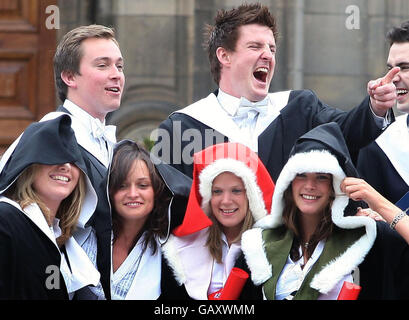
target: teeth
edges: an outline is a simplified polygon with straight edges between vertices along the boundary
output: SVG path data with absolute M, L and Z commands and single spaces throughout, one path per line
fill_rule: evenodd
M 309 200 L 315 200 L 319 197 L 314 196 L 306 195 L 302 195 L 303 198 Z
M 139 202 L 134 202 L 130 203 L 126 203 L 126 206 L 139 206 L 142 204 Z
M 119 89 L 117 88 L 109 88 L 106 90 L 114 92 L 119 92 Z
M 69 180 L 67 177 L 61 176 L 52 176 L 51 178 L 54 180 L 58 180 L 66 182 L 70 181 Z
M 235 209 L 227 210 L 223 210 L 222 208 L 222 212 L 225 213 L 232 213 L 236 210 Z
M 268 69 L 264 67 L 259 67 L 261 68 L 257 68 L 256 71 L 257 72 L 261 72 L 268 73 Z
M 404 94 L 408 93 L 408 90 L 404 89 L 398 89 L 397 92 L 397 94 Z

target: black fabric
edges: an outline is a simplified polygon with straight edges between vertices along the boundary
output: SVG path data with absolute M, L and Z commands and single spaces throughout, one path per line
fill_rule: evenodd
M 188 294 L 184 285 L 179 285 L 176 281 L 173 274 L 172 270 L 167 263 L 166 259 L 162 259 L 162 278 L 161 287 L 162 293 L 158 300 L 193 300 Z M 238 300 L 263 300 L 262 290 L 262 286 L 255 286 L 249 277 L 243 288 Z M 235 267 L 240 268 L 250 274 L 249 269 L 245 261 L 244 255 L 240 253 L 240 255 L 236 261 Z
M 362 289 L 358 299 L 363 300 L 386 300 L 409 299 L 409 246 L 399 234 L 395 230 L 390 229 L 389 225 L 384 222 L 377 222 L 377 236 L 374 244 L 364 261 L 359 267 L 359 271 L 360 285 Z
M 290 153 L 290 157 L 297 153 L 304 153 L 313 150 L 327 150 L 336 157 L 340 166 L 348 177 L 359 177 L 357 170 L 352 162 L 344 137 L 338 124 L 334 122 L 320 125 L 314 128 L 299 138 L 295 143 Z M 355 215 L 357 211 L 358 207 L 364 208 L 368 207 L 366 203 L 362 201 L 355 201 L 350 198 L 348 205 L 344 211 L 345 215 Z
M 0 202 L 0 300 L 4 299 L 17 300 L 64 300 L 68 299 L 67 291 L 63 277 L 59 270 L 61 259 L 60 253 L 54 244 L 34 223 L 19 210 L 8 203 Z
M 386 198 L 395 204 L 405 193 L 409 191 L 409 187 L 396 170 L 386 155 L 375 141 L 360 151 L 358 159 L 357 168 L 361 176 L 373 187 Z
M 97 268 L 101 275 L 101 284 L 104 290 L 105 296 L 109 301 L 110 297 L 110 279 L 111 257 L 111 233 L 112 227 L 111 210 L 108 196 L 107 183 L 108 169 L 94 156 L 84 148 L 80 146 L 81 155 L 86 167 L 86 173 L 90 180 L 92 185 L 96 192 L 98 199 L 96 210 L 86 225 L 91 226 L 95 229 L 97 240 Z M 66 113 L 70 112 L 62 106 L 60 106 L 57 111 Z
M 334 122 L 324 124 L 314 128 L 299 138 L 294 145 L 290 153 L 290 157 L 297 153 L 304 153 L 313 150 L 326 150 L 331 152 L 337 159 L 346 176 L 353 177 L 358 177 L 358 173 L 352 162 L 347 146 L 340 128 L 338 124 Z
M 63 116 L 55 119 L 42 122 L 36 122 L 30 125 L 23 133 L 15 149 L 8 160 L 0 175 L 0 191 L 4 191 L 22 172 L 26 168 L 32 164 L 36 163 L 41 164 L 50 165 L 66 163 L 74 163 L 85 172 L 85 164 L 83 160 L 75 138 L 73 130 L 71 128 L 71 120 L 69 116 Z
M 281 110 L 280 114 L 266 129 L 258 138 L 258 154 L 274 181 L 276 181 L 283 167 L 287 161 L 291 150 L 296 140 L 301 136 L 318 125 L 330 122 L 337 122 L 340 126 L 353 162 L 355 163 L 359 150 L 377 137 L 381 132 L 374 121 L 372 112 L 369 107 L 369 97 L 365 98 L 360 105 L 348 112 L 330 107 L 321 102 L 313 92 L 308 90 L 295 90 L 290 93 L 288 104 Z M 215 137 L 212 142 L 206 140 L 205 130 L 211 130 L 210 127 L 191 117 L 181 113 L 175 112 L 160 124 L 159 128 L 168 132 L 170 139 L 169 150 L 157 150 L 157 156 L 192 178 L 193 166 L 191 162 L 185 163 L 180 155 L 182 151 L 187 152 L 193 157 L 193 153 L 201 150 L 216 142 L 227 142 L 229 138 L 218 132 L 214 132 Z M 196 141 L 194 136 L 186 141 L 185 136 L 182 140 L 183 133 L 192 128 L 198 129 L 201 133 L 201 138 Z M 173 125 L 177 121 L 181 125 L 180 130 Z M 156 145 L 162 141 L 160 135 Z

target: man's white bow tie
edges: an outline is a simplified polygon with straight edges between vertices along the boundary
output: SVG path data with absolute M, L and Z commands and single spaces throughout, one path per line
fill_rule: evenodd
M 103 138 L 108 142 L 112 144 L 116 144 L 116 126 L 110 125 L 106 125 L 105 127 L 102 123 L 100 124 L 99 124 L 94 121 L 91 124 L 92 130 L 92 134 L 95 139 Z
M 261 101 L 255 103 L 251 102 L 245 98 L 242 97 L 240 100 L 240 104 L 236 114 L 235 116 L 236 120 L 238 118 L 247 118 L 249 111 L 253 110 L 256 114 L 260 114 L 259 113 L 263 115 L 267 114 L 268 110 L 268 97 L 267 97 Z

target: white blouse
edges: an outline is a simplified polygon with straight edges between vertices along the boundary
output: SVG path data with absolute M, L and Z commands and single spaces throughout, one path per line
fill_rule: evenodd
M 294 261 L 288 256 L 286 263 L 279 277 L 276 288 L 276 293 L 275 300 L 292 299 L 292 293 L 298 291 L 308 273 L 321 255 L 325 245 L 325 240 L 321 240 L 317 245 L 312 255 L 302 269 L 304 263 L 304 259 L 302 255 L 302 250 L 300 245 L 299 251 L 301 256 L 299 260 Z M 342 287 L 344 281 L 352 282 L 352 275 L 348 274 L 329 292 L 326 294 L 320 294 L 317 300 L 336 300 Z
M 211 280 L 208 291 L 208 295 L 209 294 L 213 293 L 223 288 L 226 281 L 238 257 L 241 252 L 241 248 L 240 243 L 233 243 L 229 248 L 226 236 L 222 233 L 222 263 L 218 263 L 214 259 Z
M 148 246 L 144 252 L 142 252 L 145 232 L 140 238 L 130 253 L 115 272 L 111 269 L 111 296 L 113 300 L 155 300 L 161 295 L 161 259 L 162 255 L 159 243 L 156 253 L 154 255 L 151 246 Z

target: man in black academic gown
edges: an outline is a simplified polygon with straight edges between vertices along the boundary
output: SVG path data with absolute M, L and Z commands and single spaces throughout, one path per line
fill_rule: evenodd
M 85 240 L 85 232 L 91 232 L 91 237 L 96 237 L 97 245 L 97 253 L 87 252 L 101 274 L 101 282 L 106 299 L 110 299 L 111 233 L 112 226 L 110 208 L 107 193 L 106 178 L 114 144 L 116 143 L 115 126 L 105 126 L 105 118 L 107 114 L 119 108 L 125 80 L 123 69 L 123 58 L 113 30 L 102 25 L 90 25 L 76 28 L 64 35 L 57 48 L 54 58 L 54 72 L 58 95 L 63 103 L 57 110 L 46 115 L 39 121 L 43 121 L 59 117 L 62 113 L 71 114 L 71 126 L 75 134 L 76 139 L 81 148 L 87 170 L 87 174 L 98 196 L 98 203 L 95 212 L 86 225 L 86 230 L 79 230 L 81 239 Z M 15 142 L 5 153 L 0 163 L 0 170 L 15 146 Z
M 87 223 L 84 230 L 79 230 L 78 239 L 84 240 L 83 248 L 97 266 L 98 270 L 101 274 L 101 282 L 105 297 L 110 300 L 111 233 L 112 225 L 109 201 L 107 195 L 106 179 L 112 154 L 113 146 L 116 142 L 116 126 L 105 126 L 105 118 L 107 114 L 119 108 L 125 80 L 123 69 L 123 59 L 119 46 L 112 29 L 99 25 L 90 25 L 76 28 L 64 35 L 57 48 L 54 58 L 54 72 L 59 97 L 63 103 L 56 111 L 48 114 L 40 121 L 51 119 L 65 113 L 70 114 L 74 133 L 81 150 L 87 169 L 87 174 L 98 196 L 98 203 L 94 213 Z M 91 236 L 96 237 L 97 245 L 97 252 L 88 252 L 84 245 Z M 87 297 L 86 293 L 81 297 Z M 9 150 L 5 152 L 6 157 Z
M 97 254 L 96 263 L 101 275 L 101 282 L 106 298 L 110 300 L 110 278 L 111 222 L 110 207 L 107 195 L 106 178 L 114 144 L 116 143 L 115 126 L 105 126 L 105 118 L 107 114 L 119 108 L 125 81 L 123 70 L 123 60 L 121 52 L 112 29 L 98 25 L 91 25 L 79 27 L 69 32 L 63 37 L 58 46 L 54 58 L 54 69 L 57 88 L 59 97 L 64 104 L 56 110 L 71 114 L 73 123 L 72 124 L 77 140 L 81 147 L 89 171 L 88 175 L 97 193 L 98 201 L 96 210 L 88 224 L 95 230 L 97 241 Z
M 219 89 L 207 97 L 171 114 L 159 127 L 156 133 L 158 138 L 152 152 L 186 174 L 192 176 L 192 154 L 212 144 L 228 141 L 244 143 L 257 153 L 275 181 L 288 158 L 291 149 L 296 139 L 311 129 L 323 123 L 334 121 L 340 124 L 351 154 L 354 159 L 359 149 L 377 137 L 393 118 L 392 112 L 387 110 L 392 107 L 396 96 L 395 87 L 389 83 L 394 70 L 382 79 L 384 85 L 376 89 L 377 100 L 368 97 L 358 106 L 348 113 L 328 106 L 321 102 L 313 92 L 308 90 L 292 90 L 284 92 L 268 93 L 274 70 L 277 32 L 276 23 L 268 8 L 259 4 L 240 5 L 230 11 L 219 11 L 216 17 L 214 26 L 208 26 L 205 44 L 208 52 L 212 74 Z
M 371 144 L 361 150 L 358 160 L 357 168 L 363 178 L 379 192 L 389 200 L 395 203 L 403 197 L 409 190 L 409 119 L 408 115 L 409 111 L 409 21 L 405 21 L 401 26 L 392 28 L 387 35 L 390 44 L 390 48 L 387 63 L 388 70 L 395 67 L 400 67 L 400 70 L 393 79 L 393 83 L 396 87 L 397 91 L 397 109 L 405 114 L 396 118 L 395 122 Z M 409 207 L 409 203 L 400 208 L 405 209 Z

